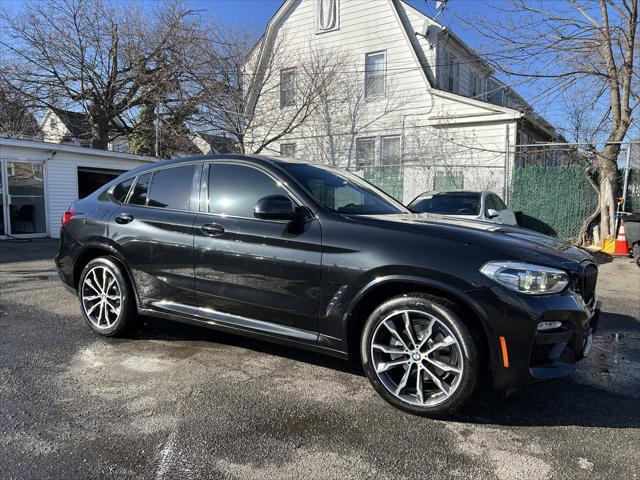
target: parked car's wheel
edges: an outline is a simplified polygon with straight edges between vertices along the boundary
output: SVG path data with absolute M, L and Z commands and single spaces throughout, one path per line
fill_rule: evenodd
M 479 357 L 477 347 L 473 337 L 456 312 L 453 304 L 445 299 L 429 295 L 416 293 L 395 297 L 383 303 L 368 317 L 361 340 L 361 356 L 364 369 L 372 385 L 385 400 L 396 407 L 411 413 L 425 416 L 442 417 L 451 413 L 464 403 L 474 391 L 479 377 Z
M 640 267 L 640 243 L 636 243 L 633 247 L 632 254 L 636 264 Z
M 83 269 L 78 286 L 78 291 L 83 316 L 93 330 L 103 336 L 113 336 L 122 335 L 134 325 L 137 315 L 135 301 L 132 290 L 120 267 L 112 260 L 106 257 L 102 257 L 91 260 Z

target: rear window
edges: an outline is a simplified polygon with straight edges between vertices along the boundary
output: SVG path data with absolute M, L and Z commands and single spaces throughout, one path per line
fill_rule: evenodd
M 146 205 L 146 201 L 150 183 L 151 177 L 151 173 L 146 173 L 148 174 L 141 175 L 136 183 L 128 203 L 135 205 Z
M 135 177 L 127 179 L 120 183 L 114 187 L 111 193 L 112 198 L 119 202 L 124 202 L 134 181 Z
M 188 210 L 191 196 L 195 164 L 159 170 L 154 173 L 150 188 L 148 206 L 181 210 Z
M 454 194 L 434 194 L 430 196 L 420 198 L 414 203 L 410 205 L 412 211 L 423 213 L 430 213 L 450 215 L 478 215 L 480 212 L 480 206 L 481 202 L 479 193 L 456 193 Z

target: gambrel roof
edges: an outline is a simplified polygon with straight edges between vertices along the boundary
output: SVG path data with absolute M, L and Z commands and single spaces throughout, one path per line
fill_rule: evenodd
M 494 74 L 493 69 L 475 51 L 452 32 L 431 17 L 401 0 L 375 0 L 387 2 L 391 11 L 399 25 L 404 40 L 419 70 L 425 85 L 425 89 L 430 95 L 471 107 L 476 110 L 484 119 L 488 117 L 505 120 L 509 119 L 516 120 L 525 118 L 539 128 L 553 135 L 553 128 L 550 123 L 534 112 L 533 108 L 514 92 L 520 106 L 515 108 L 499 105 L 480 99 L 470 97 L 438 88 L 434 73 L 426 58 L 426 53 L 417 38 L 422 32 L 418 32 L 408 15 L 421 19 L 424 23 L 436 26 L 440 37 L 446 36 L 454 41 L 459 48 L 472 57 L 476 58 L 480 68 L 488 74 Z M 257 73 L 263 70 L 279 28 L 282 23 L 303 0 L 285 0 L 270 20 L 264 34 L 254 47 L 252 53 L 257 59 Z M 455 122 L 473 121 L 466 112 L 458 117 L 454 115 L 448 115 L 447 120 Z M 249 87 L 250 94 L 247 107 L 250 112 L 256 100 Z M 260 79 L 256 76 L 253 81 L 260 83 Z

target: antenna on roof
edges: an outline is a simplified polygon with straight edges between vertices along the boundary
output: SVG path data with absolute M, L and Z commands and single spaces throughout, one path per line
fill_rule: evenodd
M 436 8 L 437 12 L 434 18 L 434 20 L 438 18 L 439 15 L 444 12 L 445 8 L 446 10 L 448 0 L 436 0 Z

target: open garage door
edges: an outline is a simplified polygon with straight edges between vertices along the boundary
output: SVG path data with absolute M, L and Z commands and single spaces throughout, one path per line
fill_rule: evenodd
M 78 185 L 78 194 L 79 198 L 83 198 L 94 192 L 96 190 L 125 172 L 126 171 L 120 170 L 104 169 L 84 167 L 77 167 Z

